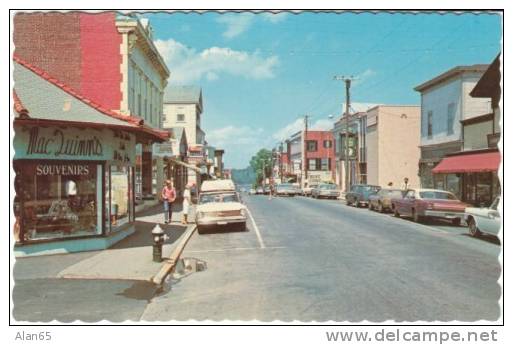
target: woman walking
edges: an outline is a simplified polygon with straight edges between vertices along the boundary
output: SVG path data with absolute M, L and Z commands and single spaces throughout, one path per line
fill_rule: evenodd
M 189 209 L 191 202 L 191 185 L 187 184 L 184 191 L 183 196 L 183 205 L 182 210 L 183 214 L 182 219 L 182 224 L 184 225 L 188 224 L 188 217 Z
M 162 190 L 161 195 L 164 205 L 164 214 L 165 222 L 166 224 L 171 223 L 172 219 L 172 210 L 173 202 L 175 201 L 176 197 L 176 193 L 171 180 L 166 180 L 165 184 Z

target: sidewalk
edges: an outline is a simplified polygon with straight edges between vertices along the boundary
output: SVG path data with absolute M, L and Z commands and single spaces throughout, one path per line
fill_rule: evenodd
M 108 249 L 97 252 L 91 256 L 84 256 L 80 253 L 56 255 L 50 256 L 47 260 L 54 261 L 54 266 L 60 266 L 61 270 L 54 276 L 58 278 L 91 279 L 111 279 L 152 281 L 155 276 L 159 274 L 166 263 L 166 259 L 175 251 L 177 246 L 183 245 L 183 236 L 190 236 L 195 226 L 191 223 L 187 226 L 180 224 L 181 216 L 181 206 L 176 207 L 171 224 L 164 224 L 164 218 L 161 205 L 157 205 L 136 215 L 135 233 L 126 238 Z M 163 262 L 159 263 L 153 262 L 152 251 L 153 237 L 151 232 L 157 222 L 169 237 L 163 247 Z M 19 259 L 20 271 L 25 267 L 36 264 L 37 257 Z M 71 263 L 63 268 L 63 261 Z

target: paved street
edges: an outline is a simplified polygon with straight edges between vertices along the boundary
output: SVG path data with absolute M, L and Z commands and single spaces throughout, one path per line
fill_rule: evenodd
M 202 260 L 208 264 L 205 271 L 193 273 L 179 280 L 172 281 L 168 291 L 153 299 L 141 317 L 146 320 L 248 320 L 355 321 L 368 320 L 377 322 L 388 320 L 404 321 L 495 320 L 499 317 L 500 286 L 496 282 L 501 272 L 497 257 L 501 247 L 492 240 L 475 239 L 466 235 L 466 228 L 443 225 L 419 225 L 407 220 L 346 206 L 339 201 L 309 199 L 302 197 L 274 199 L 270 201 L 264 196 L 245 196 L 245 200 L 253 215 L 259 231 L 249 222 L 249 232 L 194 235 L 182 256 Z
M 440 224 L 419 225 L 407 220 L 346 206 L 339 201 L 317 200 L 301 197 L 268 199 L 264 196 L 244 196 L 258 228 L 249 221 L 247 232 L 224 232 L 193 236 L 182 255 L 184 259 L 204 261 L 207 269 L 180 277 L 175 275 L 160 294 L 151 284 L 133 281 L 57 279 L 56 274 L 76 262 L 89 258 L 97 253 L 82 253 L 64 256 L 39 257 L 37 266 L 22 258 L 15 266 L 14 316 L 17 320 L 70 322 L 76 319 L 93 322 L 105 319 L 110 321 L 137 320 L 159 321 L 180 320 L 212 320 L 355 321 L 368 320 L 377 322 L 388 320 L 404 321 L 493 320 L 498 318 L 500 289 L 497 283 L 500 271 L 497 259 L 500 248 L 496 241 L 475 239 L 466 235 L 466 228 Z

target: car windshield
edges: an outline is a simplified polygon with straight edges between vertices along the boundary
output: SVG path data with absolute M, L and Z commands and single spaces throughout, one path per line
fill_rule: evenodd
M 336 185 L 330 184 L 326 184 L 324 185 L 320 185 L 319 188 L 323 189 L 332 190 L 336 189 Z
M 361 189 L 362 187 L 362 192 L 377 192 L 381 189 L 380 188 L 379 186 L 362 186 Z
M 496 210 L 498 209 L 498 206 L 500 199 L 498 196 L 493 202 L 490 207 L 491 209 Z
M 425 191 L 419 193 L 421 199 L 432 199 L 451 200 L 457 200 L 457 199 L 452 193 L 440 191 Z
M 199 204 L 213 203 L 234 202 L 239 202 L 238 196 L 234 193 L 215 193 L 213 194 L 204 194 L 200 196 Z

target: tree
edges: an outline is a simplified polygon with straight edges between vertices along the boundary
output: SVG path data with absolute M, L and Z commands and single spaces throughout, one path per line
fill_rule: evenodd
M 257 185 L 261 185 L 263 180 L 263 167 L 265 163 L 265 176 L 270 178 L 272 171 L 272 151 L 265 149 L 261 149 L 252 157 L 250 161 L 250 165 L 255 173 L 256 175 L 256 181 L 255 181 Z

